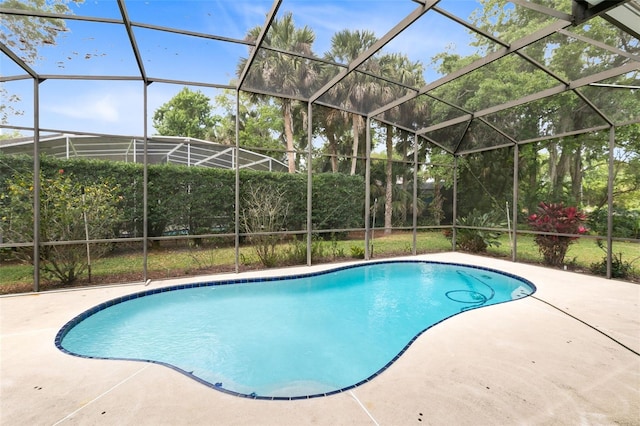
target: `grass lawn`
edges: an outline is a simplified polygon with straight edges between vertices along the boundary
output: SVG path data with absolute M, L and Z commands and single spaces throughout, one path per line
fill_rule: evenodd
M 570 245 L 565 258 L 565 264 L 570 268 L 576 269 L 589 270 L 592 264 L 601 262 L 605 259 L 606 255 L 605 251 L 598 247 L 595 240 L 583 238 L 575 241 Z M 539 252 L 533 235 L 519 235 L 517 239 L 517 260 L 522 262 L 535 263 L 542 263 L 542 256 Z M 637 243 L 625 242 L 613 242 L 613 252 L 615 256 L 621 255 L 622 261 L 627 262 L 632 262 L 632 270 L 635 277 L 640 276 L 640 247 Z M 504 234 L 500 239 L 501 246 L 497 247 L 491 247 L 487 250 L 490 255 L 502 257 L 511 257 L 511 248 L 508 236 Z
M 153 279 L 235 271 L 235 251 L 233 247 L 216 247 L 212 244 L 195 249 L 182 246 L 169 242 L 162 247 L 148 250 L 148 276 Z M 120 283 L 142 281 L 142 251 L 108 256 L 94 261 L 92 265 L 92 284 Z M 350 260 L 358 253 L 363 253 L 365 239 L 361 238 L 339 241 L 314 241 L 314 252 L 313 263 L 321 263 Z M 372 241 L 373 259 L 412 254 L 413 236 L 411 232 L 396 232 L 387 236 L 377 230 Z M 7 293 L 31 290 L 33 279 L 33 268 L 29 265 L 4 262 L 0 268 L 0 293 Z M 570 246 L 565 261 L 570 269 L 588 272 L 591 264 L 601 262 L 605 255 L 593 239 L 580 239 Z M 451 242 L 439 231 L 417 233 L 417 253 L 441 252 L 451 250 Z M 280 244 L 279 253 L 288 259 L 282 265 L 306 265 L 306 243 L 299 241 Z M 541 263 L 542 258 L 533 240 L 533 235 L 520 235 L 517 241 L 518 262 Z M 622 261 L 632 262 L 634 279 L 640 278 L 640 251 L 637 243 L 614 242 L 614 254 L 622 253 Z M 243 246 L 240 250 L 240 270 L 262 268 L 259 259 L 251 246 Z M 508 235 L 503 235 L 500 240 L 501 246 L 489 248 L 486 255 L 511 259 L 511 250 Z M 88 280 L 80 279 L 77 285 L 88 285 Z M 55 283 L 45 284 L 42 289 L 55 287 Z

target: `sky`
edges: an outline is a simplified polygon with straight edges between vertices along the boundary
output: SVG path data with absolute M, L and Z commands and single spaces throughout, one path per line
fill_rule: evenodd
M 39 84 L 40 127 L 61 130 L 139 136 L 144 132 L 143 82 L 139 81 L 85 80 L 64 80 L 51 78 Z M 40 58 L 31 66 L 41 75 L 139 76 L 139 70 L 124 26 L 120 24 L 67 20 L 67 32 L 60 33 L 55 46 L 44 46 L 40 51 Z M 249 54 L 245 45 L 161 32 L 145 28 L 133 28 L 147 76 L 172 80 L 193 80 L 226 85 L 234 78 L 238 61 Z M 273 3 L 268 0 L 216 0 L 210 1 L 188 0 L 127 0 L 126 7 L 131 21 L 215 35 L 237 40 L 243 39 L 249 29 L 262 25 Z M 292 12 L 296 27 L 309 26 L 317 36 L 312 49 L 319 57 L 330 48 L 332 34 L 344 29 L 372 31 L 379 38 L 419 6 L 411 0 L 283 0 L 277 16 Z M 434 12 L 429 12 L 387 45 L 383 51 L 404 53 L 414 61 L 420 61 L 426 66 L 425 79 L 432 82 L 438 75 L 430 65 L 433 55 L 446 49 L 465 55 L 470 53 L 468 32 L 462 27 Z M 22 101 L 13 107 L 27 112 L 22 116 L 11 116 L 8 123 L 19 126 L 32 126 L 34 83 L 28 79 L 4 83 L 4 87 L 9 94 L 17 94 Z M 148 86 L 147 126 L 149 135 L 155 134 L 152 124 L 153 112 L 182 89 L 183 85 L 167 84 L 155 82 Z M 72 9 L 75 15 L 114 19 L 122 19 L 115 0 L 86 0 Z M 466 19 L 478 5 L 472 0 L 442 0 L 439 6 Z M 3 54 L 0 58 L 0 76 L 24 75 L 23 71 Z M 191 90 L 199 90 L 212 99 L 219 94 L 219 90 L 193 86 Z

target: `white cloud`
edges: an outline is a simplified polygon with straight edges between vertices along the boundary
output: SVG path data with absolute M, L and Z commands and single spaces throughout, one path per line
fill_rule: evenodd
M 62 116 L 75 119 L 90 120 L 95 120 L 98 118 L 102 121 L 113 123 L 118 122 L 120 118 L 118 100 L 112 94 L 84 94 L 76 98 L 70 97 L 64 99 L 64 103 L 60 103 L 46 107 L 42 110 Z
M 40 116 L 40 124 L 42 128 L 128 135 L 138 135 L 143 133 L 143 88 L 142 83 L 132 84 L 92 82 L 91 85 L 62 85 L 42 90 L 40 102 L 41 111 Z

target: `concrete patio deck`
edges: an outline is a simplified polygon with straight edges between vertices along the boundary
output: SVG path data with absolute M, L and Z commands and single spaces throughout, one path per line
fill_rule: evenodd
M 301 401 L 259 401 L 227 395 L 203 385 L 171 369 L 158 365 L 140 362 L 84 359 L 64 354 L 54 346 L 54 337 L 64 324 L 82 311 L 121 295 L 188 280 L 153 282 L 146 288 L 141 284 L 13 296 L 0 298 L 0 424 L 5 425 L 110 424 L 163 425 L 418 425 L 496 425 L 515 424 L 538 425 L 640 425 L 640 285 L 460 253 L 441 253 L 410 258 L 480 265 L 516 274 L 533 281 L 538 290 L 532 297 L 471 311 L 452 317 L 423 333 L 396 363 L 369 383 L 338 395 Z M 300 270 L 296 269 L 247 273 L 230 277 L 288 275 Z M 301 269 L 305 272 L 334 268 L 335 264 Z

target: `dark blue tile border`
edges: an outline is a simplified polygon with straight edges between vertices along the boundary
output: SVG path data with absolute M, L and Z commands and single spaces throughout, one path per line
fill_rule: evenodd
M 111 306 L 130 300 L 146 296 L 170 291 L 201 287 L 268 282 L 311 277 L 331 273 L 342 270 L 379 264 L 398 263 L 420 263 L 455 266 L 488 271 L 509 277 L 518 280 L 531 287 L 532 291 L 527 297 L 535 293 L 538 288 L 530 281 L 517 275 L 486 267 L 466 264 L 423 260 L 387 260 L 354 264 L 311 273 L 271 277 L 221 280 L 171 286 L 138 292 L 116 298 L 102 303 L 78 315 L 65 324 L 59 331 L 55 338 L 55 346 L 64 353 L 86 359 L 106 359 L 144 362 L 161 365 L 172 369 L 206 386 L 221 392 L 235 396 L 251 399 L 262 400 L 283 400 L 287 401 L 317 398 L 339 394 L 360 386 L 370 381 L 382 373 L 401 357 L 412 344 L 425 332 L 436 325 L 465 311 L 449 316 L 427 327 L 410 340 L 404 348 L 390 361 L 386 365 L 369 377 L 353 385 L 330 392 L 303 396 L 285 397 L 264 396 L 240 393 L 223 388 L 220 384 L 213 384 L 196 376 L 191 373 L 171 364 L 152 360 L 142 359 L 121 358 L 88 356 L 74 353 L 66 350 L 61 343 L 68 332 L 81 321 L 98 312 Z M 509 300 L 503 302 L 493 303 L 487 307 L 513 301 Z M 483 306 L 478 306 L 470 309 L 475 309 Z

